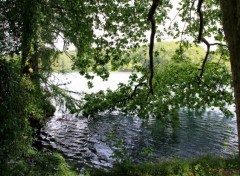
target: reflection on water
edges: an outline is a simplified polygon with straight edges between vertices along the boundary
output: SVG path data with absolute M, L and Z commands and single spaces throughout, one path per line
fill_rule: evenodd
M 44 146 L 56 149 L 64 154 L 74 165 L 78 169 L 88 166 L 93 167 L 110 168 L 116 159 L 115 157 L 117 152 L 119 157 L 126 157 L 132 159 L 137 162 L 142 162 L 148 160 L 152 160 L 178 158 L 191 158 L 208 154 L 218 156 L 229 156 L 237 153 L 237 135 L 236 122 L 235 118 L 231 119 L 226 119 L 219 110 L 215 108 L 214 110 L 209 110 L 199 113 L 193 112 L 183 108 L 179 113 L 179 125 L 174 131 L 171 126 L 167 127 L 163 127 L 160 120 L 152 119 L 144 120 L 137 117 L 128 117 L 121 115 L 100 115 L 94 118 L 77 117 L 69 114 L 63 114 L 58 112 L 51 118 L 47 121 L 45 126 L 41 132 L 41 140 Z M 76 89 L 77 83 L 73 81 L 71 87 Z M 120 77 L 126 82 L 127 75 Z M 114 77 L 110 79 L 116 80 Z M 104 86 L 109 85 L 104 83 Z
M 179 126 L 175 131 L 170 127 L 164 128 L 160 121 L 152 119 L 148 121 L 140 119 L 136 117 L 132 118 L 119 115 L 101 116 L 89 119 L 81 117 L 77 117 L 69 115 L 65 116 L 55 116 L 50 119 L 42 130 L 41 138 L 43 144 L 62 152 L 67 158 L 73 161 L 74 165 L 78 168 L 85 166 L 90 166 L 106 168 L 111 167 L 115 159 L 114 153 L 119 152 L 138 162 L 144 161 L 148 159 L 153 160 L 171 158 L 189 158 L 209 154 L 219 156 L 229 156 L 237 152 L 236 122 L 232 119 L 225 119 L 218 111 L 208 111 L 197 115 L 186 110 L 181 110 L 179 114 L 180 120 Z M 143 154 L 146 149 L 151 149 L 151 157 L 147 157 Z

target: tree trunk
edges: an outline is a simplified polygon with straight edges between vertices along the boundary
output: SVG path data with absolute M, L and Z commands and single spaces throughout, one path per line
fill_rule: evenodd
M 21 32 L 22 32 L 21 44 L 22 58 L 22 65 L 23 73 L 28 74 L 29 74 L 29 68 L 30 68 L 28 63 L 31 55 L 32 55 L 33 44 L 34 40 L 37 36 L 37 17 L 38 19 L 37 12 L 38 2 L 36 1 L 28 0 L 24 0 L 22 4 L 22 9 L 21 16 L 23 21 L 22 26 Z
M 233 82 L 236 110 L 237 125 L 238 133 L 238 143 L 239 159 L 240 157 L 240 1 L 238 0 L 221 0 L 220 3 L 221 3 L 221 7 L 223 18 L 223 25 L 224 31 L 228 45 L 228 47 L 230 54 L 230 59 Z

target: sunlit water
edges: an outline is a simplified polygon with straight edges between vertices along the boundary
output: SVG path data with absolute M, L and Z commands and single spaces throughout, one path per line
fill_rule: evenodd
M 206 110 L 202 112 L 193 112 L 183 108 L 179 112 L 179 126 L 174 130 L 171 126 L 165 127 L 161 124 L 160 120 L 152 119 L 144 120 L 137 117 L 127 117 L 120 114 L 108 115 L 99 115 L 94 118 L 79 117 L 74 115 L 66 114 L 62 113 L 60 108 L 54 116 L 49 119 L 42 130 L 41 139 L 43 145 L 57 150 L 64 154 L 73 164 L 78 170 L 87 167 L 111 168 L 114 162 L 120 159 L 126 158 L 131 159 L 137 162 L 141 162 L 149 160 L 153 161 L 165 159 L 182 158 L 192 158 L 208 154 L 216 156 L 222 156 L 224 157 L 234 155 L 237 151 L 237 139 L 236 122 L 235 118 L 225 118 L 223 114 L 216 108 Z M 93 90 L 88 90 L 86 80 L 76 73 L 71 73 L 66 75 L 56 75 L 61 82 L 72 82 L 66 87 L 73 91 L 92 91 L 94 92 L 101 89 L 105 89 L 109 87 L 115 89 L 118 82 L 127 82 L 130 73 L 112 73 L 108 82 L 102 82 L 100 78 L 92 80 L 96 86 Z M 54 79 L 55 83 L 58 79 Z

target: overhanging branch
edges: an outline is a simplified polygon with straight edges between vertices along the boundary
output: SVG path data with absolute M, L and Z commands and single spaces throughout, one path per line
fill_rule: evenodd
M 208 41 L 204 38 L 201 39 L 201 40 L 207 47 L 207 49 L 204 60 L 203 60 L 200 74 L 198 78 L 198 82 L 200 85 L 201 82 L 202 76 L 203 78 L 204 70 L 210 51 L 210 46 L 211 46 Z
M 208 57 L 210 53 L 210 47 L 216 45 L 225 46 L 227 46 L 221 43 L 214 43 L 210 44 L 203 36 L 204 24 L 203 19 L 204 21 L 203 16 L 203 14 L 201 9 L 202 7 L 202 3 L 203 5 L 204 0 L 198 0 L 197 12 L 199 15 L 199 21 L 200 19 L 199 26 L 198 43 L 202 42 L 207 46 L 207 50 L 203 61 L 202 64 L 200 75 L 198 77 L 198 83 L 200 84 L 204 73 L 204 69 L 208 59 Z
M 199 15 L 200 20 L 199 33 L 198 38 L 198 42 L 199 44 L 202 40 L 204 26 L 203 21 L 203 16 L 202 9 L 201 11 L 202 5 L 204 0 L 199 0 L 198 2 L 197 11 Z
M 203 17 L 202 9 L 201 11 L 202 5 L 204 0 L 198 0 L 197 11 L 197 12 L 199 16 L 199 31 L 198 38 L 197 42 L 199 43 L 203 42 L 207 47 L 207 49 L 204 60 L 203 60 L 200 74 L 197 78 L 198 84 L 200 84 L 204 73 L 204 69 L 210 52 L 210 45 L 208 41 L 204 38 L 203 37 L 204 24 L 203 21 L 204 20 Z
M 160 0 L 153 0 L 153 2 L 148 14 L 148 21 L 152 22 L 151 23 L 151 32 L 150 39 L 149 52 L 149 56 L 150 60 L 149 67 L 150 72 L 149 83 L 150 90 L 149 90 L 152 95 L 153 93 L 153 82 L 154 70 L 153 55 L 154 43 L 154 39 L 156 31 L 156 23 L 154 15 L 157 8 L 160 3 Z

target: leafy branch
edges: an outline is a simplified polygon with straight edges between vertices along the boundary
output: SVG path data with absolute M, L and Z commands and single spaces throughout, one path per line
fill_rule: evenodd
M 148 14 L 148 18 L 147 20 L 151 22 L 151 32 L 150 37 L 149 54 L 150 61 L 149 66 L 150 73 L 149 82 L 149 91 L 147 95 L 146 100 L 147 101 L 149 97 L 149 95 L 154 93 L 153 89 L 153 85 L 154 69 L 153 55 L 154 45 L 154 41 L 156 30 L 156 21 L 154 15 L 158 6 L 159 6 L 160 2 L 160 0 L 153 0 L 153 2 L 150 9 Z M 135 95 L 138 88 L 139 87 L 144 85 L 148 85 L 144 82 L 142 83 L 140 83 L 134 87 L 134 89 L 131 95 L 128 97 L 119 101 L 124 101 L 133 99 L 134 94 Z
M 147 95 L 146 100 L 147 101 L 149 97 L 149 95 L 154 93 L 153 90 L 153 86 L 154 68 L 153 55 L 154 45 L 154 41 L 156 30 L 156 21 L 154 15 L 156 10 L 160 3 L 160 0 L 153 0 L 153 2 L 148 14 L 148 18 L 147 20 L 151 22 L 151 32 L 150 37 L 149 54 L 150 61 L 149 66 L 150 74 L 149 83 L 149 87 L 148 87 L 146 82 L 142 82 L 134 86 L 133 93 L 132 91 L 131 95 L 125 98 L 121 99 L 117 101 L 115 101 L 115 105 L 113 106 L 116 106 L 116 104 L 130 100 L 132 100 L 136 93 L 138 88 L 142 86 L 147 86 L 149 90 Z

